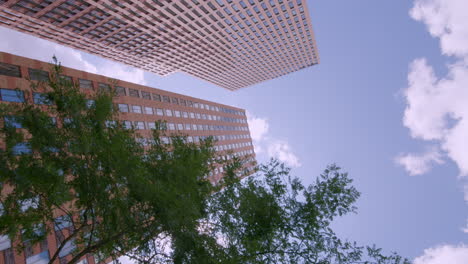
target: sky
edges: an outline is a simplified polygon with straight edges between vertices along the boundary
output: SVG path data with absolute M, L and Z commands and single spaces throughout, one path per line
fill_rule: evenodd
M 468 264 L 468 0 L 421 0 L 375 1 L 309 0 L 308 4 L 316 37 L 321 64 L 234 92 L 221 88 L 183 73 L 162 77 L 1 27 L 0 32 L 0 50 L 27 57 L 49 61 L 55 53 L 63 65 L 100 74 L 246 109 L 257 156 L 261 162 L 275 156 L 293 168 L 292 173 L 309 185 L 328 164 L 336 163 L 354 179 L 354 184 L 362 194 L 358 204 L 358 214 L 346 216 L 336 221 L 334 227 L 341 237 L 357 241 L 362 244 L 375 244 L 388 252 L 395 251 L 413 260 L 415 264 Z

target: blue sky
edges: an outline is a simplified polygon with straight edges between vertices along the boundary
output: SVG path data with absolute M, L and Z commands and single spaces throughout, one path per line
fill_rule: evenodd
M 0 50 L 47 61 L 55 54 L 65 65 L 151 86 L 243 108 L 249 112 L 250 124 L 260 162 L 274 155 L 294 167 L 293 173 L 309 184 L 329 164 L 335 162 L 351 175 L 362 195 L 358 203 L 358 214 L 344 217 L 335 223 L 335 228 L 342 236 L 366 244 L 374 243 L 387 250 L 396 251 L 415 260 L 415 264 L 468 264 L 468 206 L 468 72 L 468 4 L 467 0 L 354 1 L 320 0 L 308 2 L 321 60 L 321 64 L 235 92 L 228 91 L 182 73 L 161 77 L 6 29 L 0 27 Z

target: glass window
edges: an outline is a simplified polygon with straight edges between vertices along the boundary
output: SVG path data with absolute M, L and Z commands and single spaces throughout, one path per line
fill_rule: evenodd
M 146 129 L 145 128 L 144 122 L 140 121 L 136 121 L 134 122 L 135 128 L 135 129 L 140 130 Z
M 124 128 L 129 129 L 133 128 L 132 127 L 132 123 L 129 121 L 123 121 L 123 124 Z
M 153 93 L 152 95 L 152 99 L 156 101 L 159 101 L 160 103 L 161 99 L 161 96 L 158 94 Z
M 183 130 L 183 124 L 177 124 L 178 131 L 179 130 Z
M 196 125 L 198 126 L 198 130 L 203 130 L 203 126 L 200 124 Z
M 163 109 L 157 108 L 156 109 L 156 114 L 160 116 L 164 116 L 164 112 Z
M 170 99 L 169 96 L 163 96 L 163 102 L 170 103 Z
M 35 69 L 33 69 L 29 68 L 29 76 L 31 80 L 44 81 L 49 81 L 49 73 L 46 71 Z
M 175 130 L 175 124 L 171 123 L 168 123 L 168 129 L 171 130 Z
M 181 115 L 180 111 L 175 110 L 174 113 L 175 117 L 181 117 Z
M 75 244 L 74 239 L 70 239 L 72 240 L 67 241 L 60 252 L 59 251 L 59 256 L 60 258 L 64 257 L 73 252 L 76 248 Z M 37 264 L 39 263 L 35 263 L 33 264 Z M 28 264 L 30 263 L 25 263 Z
M 141 91 L 142 98 L 145 99 L 151 100 L 151 94 L 149 92 Z
M 8 236 L 9 235 L 0 235 L 0 251 L 2 251 L 6 249 L 11 248 L 11 241 Z M 2 210 L 3 212 L 3 209 Z
M 168 109 L 166 109 L 165 112 L 166 112 L 166 116 L 172 116 L 172 110 Z
M 196 113 L 196 117 L 197 119 L 201 119 L 201 117 L 200 113 Z
M 0 89 L 0 99 L 1 101 L 12 102 L 24 102 L 24 92 L 19 90 L 4 89 Z
M 129 89 L 129 94 L 130 96 L 139 98 L 140 97 L 139 95 L 139 91 L 136 89 Z
M 95 105 L 95 101 L 90 99 L 88 99 L 87 98 L 86 103 L 87 108 L 90 108 L 94 106 Z
M 110 92 L 111 90 L 111 89 L 110 85 L 103 83 L 98 83 L 98 87 L 100 92 Z
M 12 151 L 14 155 L 29 154 L 31 153 L 31 149 L 29 144 L 25 142 L 21 142 L 23 143 L 19 143 L 14 146 L 13 145 Z
M 156 125 L 155 122 L 148 122 L 147 125 L 148 129 L 156 129 Z
M 181 105 L 186 106 L 187 106 L 186 102 L 187 101 L 183 99 L 179 99 Z
M 26 264 L 47 264 L 49 261 L 49 253 L 47 250 L 40 253 L 26 258 Z
M 183 119 L 184 118 L 188 118 L 188 113 L 186 112 L 182 112 Z
M 61 230 L 65 228 L 71 227 L 72 226 L 72 222 L 68 215 L 64 215 L 62 216 L 58 216 L 60 217 L 55 218 L 54 223 L 54 228 L 56 231 Z
M 190 114 L 190 118 L 195 119 L 195 113 L 192 112 L 188 113 Z
M 116 86 L 115 88 L 116 90 L 116 94 L 119 96 L 126 96 L 126 88 L 120 86 Z
M 185 124 L 185 130 L 191 130 L 191 125 L 189 124 Z
M 21 77 L 21 73 L 20 68 L 19 66 L 0 62 L 0 75 L 3 75 L 15 77 Z
M 197 130 L 197 125 L 196 124 L 192 124 L 192 130 Z
M 47 95 L 43 93 L 39 93 L 35 92 L 33 94 L 33 100 L 35 104 L 43 104 L 50 105 L 50 103 L 48 99 L 47 100 Z
M 135 113 L 140 113 L 140 114 L 142 113 L 142 109 L 141 106 L 133 105 L 132 108 L 132 112 Z
M 173 96 L 172 101 L 173 102 L 171 103 L 176 104 L 178 105 L 179 103 L 178 98 L 174 98 Z
M 5 116 L 4 118 L 5 126 L 17 128 L 22 128 L 22 124 L 19 122 L 15 116 Z
M 78 79 L 79 83 L 79 87 L 81 88 L 88 89 L 93 89 L 93 82 L 89 80 L 83 79 Z
M 127 104 L 118 104 L 118 108 L 120 112 L 129 112 L 129 108 Z
M 153 108 L 151 107 L 144 107 L 145 113 L 146 114 L 151 115 L 155 114 L 153 112 Z

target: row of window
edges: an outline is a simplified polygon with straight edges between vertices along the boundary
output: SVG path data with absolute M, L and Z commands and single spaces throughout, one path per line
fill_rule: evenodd
M 185 130 L 189 131 L 192 130 L 197 131 L 195 130 L 202 131 L 248 131 L 247 127 L 230 126 L 222 125 L 191 124 L 187 123 L 185 124 L 179 123 L 177 124 L 173 123 L 167 123 L 165 128 L 168 130 L 178 130 L 180 131 Z M 124 127 L 128 129 L 144 130 L 145 129 L 155 129 L 156 126 L 155 122 L 133 121 L 129 121 L 125 120 L 127 121 L 123 121 Z
M 190 107 L 238 115 L 244 116 L 244 112 L 228 108 L 220 107 L 191 101 L 179 98 L 166 96 L 130 88 L 127 88 L 119 86 L 115 86 L 116 94 L 122 96 L 128 96 L 169 103 Z M 21 77 L 20 66 L 0 62 L 0 75 L 3 75 L 17 77 Z M 46 71 L 28 68 L 29 73 L 29 77 L 31 80 L 44 81 L 49 81 L 49 73 Z M 85 89 L 94 89 L 93 81 L 85 79 L 78 78 L 78 87 Z M 108 84 L 98 82 L 98 90 L 110 92 L 112 87 Z M 69 76 L 60 76 L 66 80 L 72 82 L 72 78 Z
M 124 112 L 125 113 L 129 112 L 141 114 L 155 115 L 173 117 L 186 118 L 206 120 L 220 121 L 236 123 L 246 123 L 248 122 L 244 119 L 233 118 L 215 115 L 197 113 L 166 109 L 156 108 L 136 105 L 118 104 L 118 108 L 120 112 Z

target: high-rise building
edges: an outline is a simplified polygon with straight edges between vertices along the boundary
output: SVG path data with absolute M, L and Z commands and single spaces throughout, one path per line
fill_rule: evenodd
M 0 25 L 33 35 L 155 73 L 165 75 L 180 71 L 190 74 L 230 90 L 234 90 L 277 77 L 319 63 L 319 59 L 306 0 L 143 0 L 139 1 L 123 0 L 0 0 Z
M 92 93 L 102 89 L 106 90 L 115 89 L 117 95 L 114 101 L 120 112 L 118 117 L 127 126 L 138 130 L 139 134 L 150 139 L 152 135 L 151 131 L 157 120 L 163 120 L 167 122 L 168 132 L 180 132 L 188 136 L 187 141 L 196 142 L 205 137 L 212 136 L 218 140 L 214 148 L 227 158 L 231 155 L 247 156 L 252 161 L 255 156 L 246 117 L 245 110 L 234 107 L 174 93 L 123 81 L 115 81 L 103 76 L 63 67 L 63 77 L 72 80 L 84 93 Z M 31 89 L 30 82 L 26 79 L 48 81 L 51 64 L 6 53 L 0 52 L 0 103 L 18 103 L 30 100 L 35 103 L 42 104 L 41 100 L 34 101 L 41 95 Z M 61 230 L 56 229 L 54 233 L 48 234 L 47 240 L 37 245 L 27 245 L 26 249 L 20 254 L 13 251 L 12 246 L 13 242 L 6 236 L 0 235 L 0 264 L 46 264 L 49 258 L 49 253 L 56 249 L 60 241 Z M 214 170 L 209 176 L 211 181 L 215 182 L 219 180 L 223 172 L 221 167 Z M 94 257 L 90 255 L 83 258 L 82 264 L 95 264 Z M 59 263 L 66 263 L 71 255 L 61 254 Z M 72 245 L 64 253 L 73 251 Z M 160 139 L 168 141 L 167 136 Z M 142 140 L 143 145 L 148 143 Z M 14 90 L 18 88 L 20 92 Z

